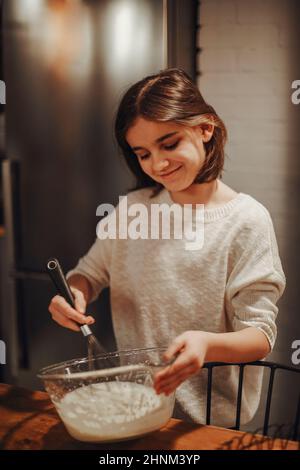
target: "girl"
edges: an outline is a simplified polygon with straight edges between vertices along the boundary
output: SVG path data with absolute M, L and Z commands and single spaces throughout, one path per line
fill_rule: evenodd
M 183 239 L 97 239 L 89 251 L 67 275 L 75 297 L 76 311 L 59 296 L 53 298 L 49 307 L 52 316 L 59 324 L 77 331 L 79 324 L 93 324 L 94 318 L 84 315 L 87 304 L 95 300 L 104 287 L 110 286 L 113 325 L 119 349 L 160 346 L 168 346 L 165 356 L 168 360 L 177 357 L 173 363 L 156 375 L 154 387 L 158 393 L 169 394 L 178 387 L 174 417 L 200 423 L 205 422 L 206 392 L 206 373 L 200 369 L 206 361 L 247 362 L 264 358 L 273 348 L 276 336 L 275 318 L 278 312 L 276 305 L 284 290 L 285 283 L 272 222 L 268 211 L 250 195 L 236 192 L 221 181 L 224 162 L 225 126 L 213 108 L 205 102 L 198 89 L 185 72 L 177 69 L 168 69 L 155 75 L 149 76 L 135 84 L 126 92 L 118 109 L 115 126 L 116 137 L 125 159 L 137 182 L 136 190 L 128 193 L 128 205 L 142 203 L 151 212 L 151 204 L 204 204 L 204 244 L 200 250 L 186 250 Z M 212 422 L 217 425 L 230 426 L 234 425 L 238 374 L 237 367 L 230 366 L 214 369 Z M 262 379 L 262 369 L 252 367 L 245 370 L 243 394 L 242 422 L 250 421 L 256 410 L 259 402 Z M 116 212 L 120 216 L 118 205 Z

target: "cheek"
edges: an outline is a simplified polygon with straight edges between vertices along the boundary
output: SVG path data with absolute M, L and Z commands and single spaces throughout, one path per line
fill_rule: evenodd
M 201 150 L 196 148 L 192 145 L 191 145 L 189 146 L 188 146 L 180 152 L 179 152 L 177 156 L 177 160 L 181 162 L 187 167 L 197 167 L 203 163 L 205 158 L 205 156 Z
M 139 163 L 141 168 L 144 172 L 148 174 L 151 173 L 151 166 L 150 161 L 145 161 L 139 160 Z
M 199 168 L 200 167 L 204 164 L 205 158 L 205 151 L 204 147 L 198 146 L 194 146 L 193 144 L 190 149 L 188 159 L 191 166 Z

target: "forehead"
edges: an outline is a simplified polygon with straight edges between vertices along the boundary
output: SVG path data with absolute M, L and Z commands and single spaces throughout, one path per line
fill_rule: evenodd
M 128 143 L 131 147 L 141 146 L 145 147 L 147 145 L 153 144 L 155 140 L 164 135 L 181 130 L 183 126 L 180 125 L 173 122 L 159 122 L 146 120 L 140 116 L 129 129 L 126 135 L 126 139 Z

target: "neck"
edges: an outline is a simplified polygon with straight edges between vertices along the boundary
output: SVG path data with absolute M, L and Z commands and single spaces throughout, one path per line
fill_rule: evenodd
M 193 184 L 186 189 L 182 191 L 174 191 L 170 193 L 172 199 L 175 203 L 184 204 L 205 204 L 207 205 L 213 201 L 216 195 L 219 186 L 219 182 L 217 179 L 207 183 L 197 184 Z

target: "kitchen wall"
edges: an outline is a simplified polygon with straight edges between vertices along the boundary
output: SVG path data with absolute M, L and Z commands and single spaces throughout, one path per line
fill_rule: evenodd
M 279 302 L 278 331 L 277 345 L 269 359 L 291 365 L 292 341 L 300 338 L 299 304 L 300 226 L 298 211 L 298 203 L 300 199 L 300 174 L 299 143 L 300 105 L 294 105 L 291 100 L 292 90 L 291 85 L 294 80 L 300 79 L 299 40 L 300 2 L 296 0 L 202 0 L 199 5 L 199 12 L 197 44 L 200 49 L 197 55 L 198 83 L 201 91 L 208 102 L 214 106 L 227 125 L 229 136 L 224 181 L 238 191 L 250 194 L 264 204 L 270 212 L 273 219 L 284 269 L 287 279 L 287 286 L 284 296 Z M 280 377 L 274 393 L 271 422 L 282 423 L 291 419 L 295 410 L 295 402 L 298 391 L 294 378 Z M 261 412 L 253 424 L 260 424 Z

